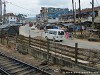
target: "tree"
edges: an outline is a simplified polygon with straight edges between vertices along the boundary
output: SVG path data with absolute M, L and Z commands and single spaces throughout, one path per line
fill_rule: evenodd
M 25 20 L 25 18 L 28 16 L 23 14 L 19 14 L 17 15 L 18 19 L 18 22 Z

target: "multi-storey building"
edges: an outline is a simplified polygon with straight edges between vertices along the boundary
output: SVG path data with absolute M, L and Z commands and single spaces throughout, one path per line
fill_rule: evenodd
M 93 12 L 92 14 L 92 8 L 85 8 L 87 9 L 82 9 L 81 11 L 81 22 L 89 21 L 92 22 L 92 16 Z M 69 14 L 65 14 L 60 16 L 59 18 L 59 22 L 74 22 L 73 18 L 73 14 L 71 13 Z M 96 21 L 100 22 L 100 5 L 99 7 L 95 7 L 94 10 L 94 22 L 98 22 Z M 80 21 L 79 18 L 79 11 L 77 9 L 75 17 L 76 18 L 76 22 L 79 22 Z
M 5 19 L 7 24 L 15 24 L 17 21 L 17 16 L 12 13 L 9 13 L 5 14 Z
M 60 15 L 71 13 L 73 11 L 71 11 L 67 8 L 59 8 L 47 7 L 49 8 L 45 7 L 42 7 L 40 11 L 40 14 L 37 15 L 36 18 L 38 22 L 45 23 L 51 23 L 58 22 L 58 19 Z

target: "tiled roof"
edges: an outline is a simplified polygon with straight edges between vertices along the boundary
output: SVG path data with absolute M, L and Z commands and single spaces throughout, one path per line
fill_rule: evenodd
M 85 8 L 87 9 L 82 9 L 81 11 L 82 13 L 87 12 L 92 12 L 92 8 Z M 94 11 L 99 10 L 100 8 L 100 6 L 96 7 L 94 7 Z
M 4 15 L 7 16 L 17 16 L 12 13 L 8 13 Z
M 82 9 L 81 12 L 82 13 L 92 12 L 92 8 L 85 8 L 87 9 Z M 73 13 L 69 13 L 69 14 L 60 15 L 63 16 L 69 16 L 73 15 Z M 94 7 L 94 11 L 99 10 L 100 8 L 100 6 L 96 7 Z M 80 12 L 77 10 L 76 13 L 77 14 Z

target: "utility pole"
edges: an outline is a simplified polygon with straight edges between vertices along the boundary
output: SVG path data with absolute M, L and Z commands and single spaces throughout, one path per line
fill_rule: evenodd
M 92 26 L 94 29 L 94 0 L 92 0 Z
M 79 1 L 79 24 L 81 27 L 81 34 L 82 36 L 82 31 L 81 20 L 81 4 L 80 0 Z
M 79 21 L 81 24 L 81 7 L 80 0 L 79 1 Z
M 75 24 L 76 22 L 76 1 L 75 3 Z
M 74 23 L 75 25 L 75 15 L 74 4 L 74 0 L 72 0 L 72 1 L 73 13 Z
M 0 0 L 0 22 L 2 22 L 2 0 Z
M 0 22 L 2 22 L 2 0 L 0 0 Z
M 4 6 L 3 17 L 3 22 L 5 25 L 5 20 L 6 8 L 6 2 L 4 0 Z

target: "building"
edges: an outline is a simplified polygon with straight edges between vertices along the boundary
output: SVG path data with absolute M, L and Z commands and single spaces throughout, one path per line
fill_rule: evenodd
M 40 11 L 40 15 L 39 13 L 36 17 L 37 23 L 42 24 L 47 23 L 51 23 L 58 22 L 59 19 L 58 19 L 60 15 L 71 13 L 73 11 L 71 11 L 67 8 L 60 8 L 46 7 L 42 7 Z
M 7 13 L 6 15 L 5 13 L 5 18 L 6 24 L 15 24 L 17 21 L 17 16 L 12 13 Z
M 85 8 L 87 9 L 82 9 L 81 12 L 81 22 L 89 21 L 92 22 L 92 8 Z M 59 22 L 68 22 L 69 23 L 70 22 L 74 22 L 73 17 L 73 13 L 69 13 L 71 14 L 64 14 L 60 16 L 59 17 Z M 96 7 L 94 7 L 94 22 L 100 22 L 100 6 Z M 79 18 L 79 12 L 80 11 L 76 10 L 76 16 L 75 14 L 76 19 L 76 23 L 78 23 L 80 21 Z

